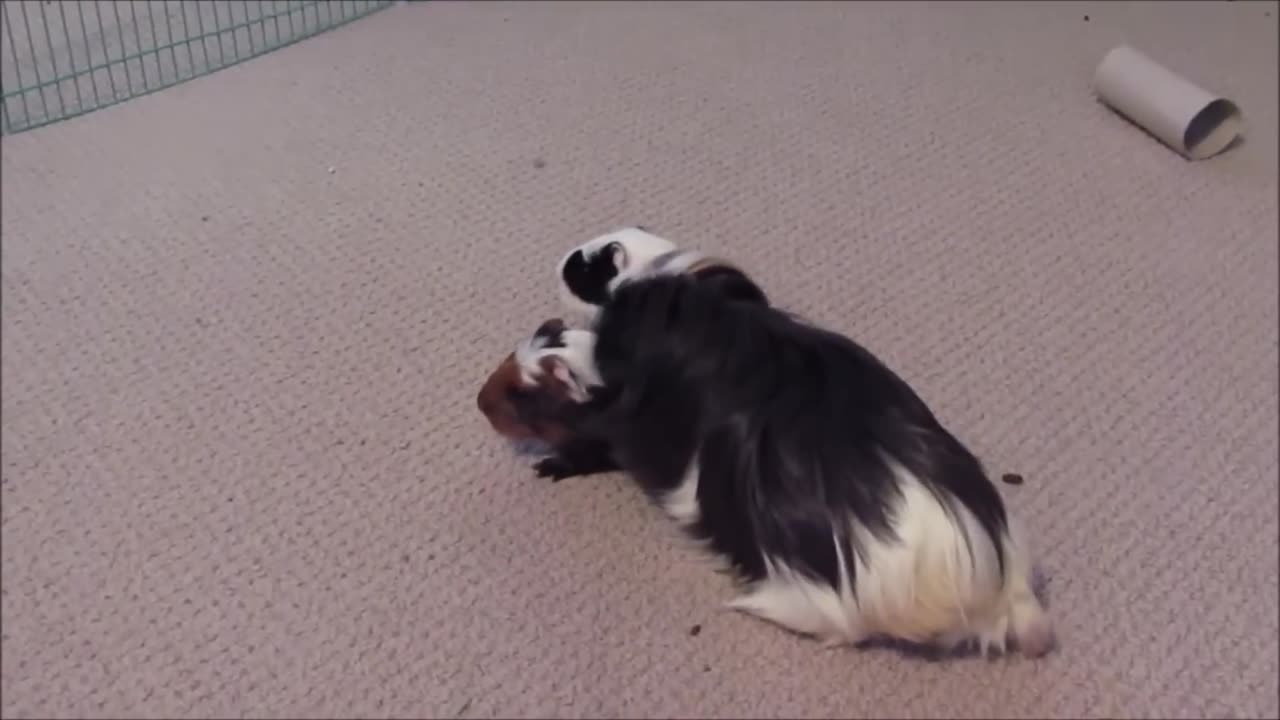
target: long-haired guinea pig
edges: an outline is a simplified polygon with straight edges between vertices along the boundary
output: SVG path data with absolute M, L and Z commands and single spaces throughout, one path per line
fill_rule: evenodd
M 622 283 L 653 276 L 687 274 L 693 276 L 702 284 L 714 284 L 717 294 L 733 299 L 768 305 L 768 300 L 762 289 L 748 277 L 744 271 L 727 261 L 694 250 L 682 249 L 669 240 L 636 225 L 596 237 L 566 253 L 558 264 L 556 270 L 561 300 L 568 309 L 592 319 Z
M 590 381 L 590 393 L 612 399 L 581 425 L 603 436 L 623 470 L 676 521 L 730 563 L 747 587 L 729 606 L 835 645 L 886 636 L 947 649 L 966 643 L 1004 651 L 1010 642 L 1027 656 L 1044 655 L 1056 644 L 1051 619 L 1031 588 L 1031 550 L 979 459 L 944 425 L 912 387 L 871 352 L 848 337 L 801 320 L 765 303 L 740 302 L 743 290 L 699 278 L 697 254 L 659 252 L 649 239 L 629 232 L 570 254 L 560 267 L 569 293 L 595 314 L 589 357 L 564 353 L 563 364 Z M 578 269 L 597 267 L 594 287 Z
M 569 476 L 608 472 L 617 469 L 606 443 L 578 432 L 577 424 L 590 397 L 590 388 L 601 383 L 590 373 L 594 336 L 589 332 L 568 329 L 561 319 L 551 319 L 543 323 L 493 370 L 477 395 L 477 405 L 497 434 L 515 441 L 535 441 L 547 447 L 551 454 L 534 465 L 538 475 L 557 481 Z

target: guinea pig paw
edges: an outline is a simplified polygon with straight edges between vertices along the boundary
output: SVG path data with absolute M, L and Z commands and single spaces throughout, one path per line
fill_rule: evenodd
M 561 480 L 578 474 L 577 470 L 564 460 L 558 457 L 552 456 L 539 461 L 532 466 L 539 478 L 550 478 L 553 482 L 557 482 Z

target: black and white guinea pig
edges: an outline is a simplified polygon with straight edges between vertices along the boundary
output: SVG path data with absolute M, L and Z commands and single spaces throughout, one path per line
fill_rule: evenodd
M 612 398 L 595 423 L 619 466 L 674 519 L 730 563 L 748 586 L 729 606 L 835 645 L 884 636 L 945 648 L 970 643 L 1003 651 L 1010 640 L 1024 655 L 1042 656 L 1056 644 L 1051 619 L 1031 588 L 1031 554 L 1025 538 L 979 460 L 940 421 L 907 382 L 854 340 L 795 318 L 763 301 L 764 293 L 730 264 L 685 251 L 644 231 L 628 230 L 600 237 L 570 252 L 558 267 L 568 305 L 593 314 L 591 353 L 551 351 L 579 378 L 591 378 L 581 395 Z
M 696 250 L 680 248 L 676 243 L 655 234 L 640 226 L 634 226 L 601 235 L 569 251 L 558 264 L 556 270 L 561 299 L 566 308 L 589 319 L 594 318 L 608 298 L 624 283 L 652 276 L 686 274 L 693 276 L 701 283 L 714 283 L 720 295 L 749 302 L 768 304 L 768 297 L 748 276 L 745 271 L 722 258 L 708 255 Z

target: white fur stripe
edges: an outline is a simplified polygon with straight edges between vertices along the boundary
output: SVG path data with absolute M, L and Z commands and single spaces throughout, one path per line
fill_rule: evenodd
M 582 397 L 574 396 L 580 401 L 585 400 L 585 390 L 590 387 L 597 387 L 603 384 L 594 360 L 595 333 L 585 330 L 570 329 L 562 331 L 563 347 L 546 347 L 547 339 L 536 335 L 527 338 L 518 344 L 515 353 L 516 361 L 520 369 L 522 381 L 527 385 L 533 385 L 545 374 L 540 362 L 547 357 L 557 357 L 572 376 L 560 379 L 570 385 Z
M 699 483 L 699 458 L 695 454 L 685 472 L 680 484 L 663 498 L 661 504 L 664 510 L 680 525 L 687 526 L 696 523 L 701 518 L 700 507 L 697 496 Z

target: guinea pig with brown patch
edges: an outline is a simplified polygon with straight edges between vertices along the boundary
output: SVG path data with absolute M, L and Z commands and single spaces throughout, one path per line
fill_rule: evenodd
M 584 330 L 569 330 L 561 319 L 546 320 L 492 371 L 477 395 L 477 407 L 499 435 L 517 442 L 535 442 L 545 446 L 551 454 L 534 465 L 538 475 L 556 481 L 572 475 L 586 475 L 613 471 L 619 469 L 605 443 L 582 432 L 579 423 L 592 396 L 591 390 L 601 384 L 594 372 L 591 357 L 595 334 Z

